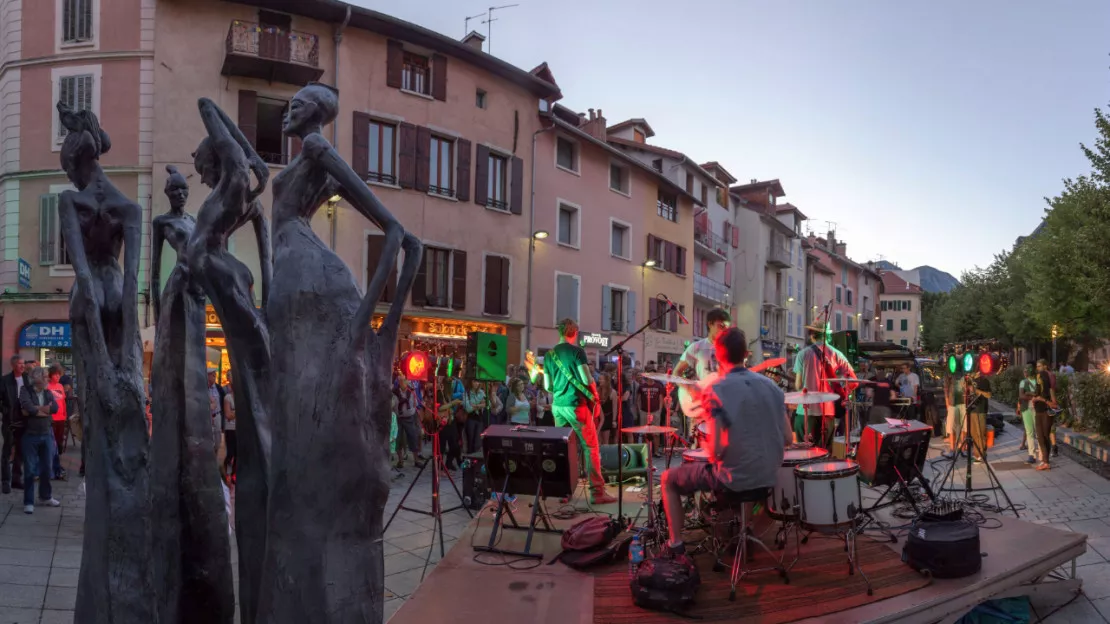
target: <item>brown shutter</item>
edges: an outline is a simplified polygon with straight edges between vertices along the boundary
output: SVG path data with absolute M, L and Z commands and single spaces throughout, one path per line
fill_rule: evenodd
M 434 99 L 442 101 L 446 101 L 447 71 L 447 58 L 440 54 L 434 54 L 431 59 L 432 82 L 431 89 L 431 93 Z
M 395 88 L 401 88 L 402 82 L 403 48 L 401 42 L 393 40 L 387 40 L 387 61 L 386 82 L 388 87 Z
M 514 156 L 511 160 L 511 166 L 510 211 L 512 214 L 521 215 L 523 210 L 523 172 L 524 168 L 522 159 Z
M 500 300 L 500 296 L 498 292 L 501 286 L 501 257 L 486 255 L 485 260 L 484 295 L 484 312 L 488 314 L 500 314 L 499 306 Z
M 408 123 L 401 123 L 399 131 L 400 137 L 398 156 L 398 166 L 397 170 L 399 185 L 403 188 L 414 188 L 416 177 L 416 159 L 417 127 Z
M 388 260 L 391 262 L 392 266 L 381 300 L 384 303 L 392 303 L 396 296 L 398 275 L 396 257 Z
M 467 255 L 465 251 L 455 250 L 453 253 L 453 270 L 452 283 L 451 306 L 454 309 L 461 310 L 466 308 L 466 285 Z
M 488 147 L 479 143 L 476 148 L 475 162 L 474 203 L 485 206 L 488 202 L 489 164 L 490 151 Z
M 510 259 L 507 257 L 499 257 L 501 268 L 501 279 L 499 291 L 500 299 L 500 314 L 505 315 L 509 315 L 510 267 Z
M 646 254 L 645 259 L 655 260 L 657 264 L 661 262 L 661 258 L 655 258 L 654 253 L 655 243 L 656 239 L 653 235 L 649 234 L 647 237 L 647 250 Z
M 353 115 L 352 129 L 353 133 L 353 141 L 352 168 L 361 178 L 366 179 L 369 173 L 369 131 L 370 119 L 368 115 L 355 111 Z
M 412 302 L 414 306 L 425 306 L 427 302 L 427 288 L 426 283 L 427 261 L 428 248 L 425 248 L 423 252 L 421 262 L 418 270 L 415 276 L 411 293 L 412 295 Z
M 676 246 L 677 262 L 677 271 L 678 275 L 685 276 L 686 274 L 686 248 L 682 246 Z
M 431 135 L 430 131 L 427 127 L 419 126 L 416 129 L 415 162 L 415 183 L 414 188 L 418 191 L 427 192 L 429 187 L 430 165 L 430 143 Z
M 470 179 L 471 157 L 471 141 L 463 139 L 457 139 L 457 161 L 456 184 L 456 198 L 460 201 L 466 202 L 470 200 Z
M 238 125 L 249 144 L 254 148 L 257 144 L 257 93 L 254 91 L 240 90 L 238 104 Z
M 384 303 L 391 303 L 395 294 L 397 275 L 395 259 L 388 259 L 382 256 L 384 244 L 384 235 L 372 234 L 367 236 L 367 266 L 372 274 L 374 268 L 387 261 L 393 263 L 393 268 L 387 281 L 381 300 Z
M 672 273 L 676 271 L 676 245 L 669 241 L 665 243 L 665 251 L 666 259 L 665 266 L 666 270 Z
M 686 192 L 692 194 L 693 192 L 693 185 L 694 179 L 693 174 L 688 172 L 686 178 Z

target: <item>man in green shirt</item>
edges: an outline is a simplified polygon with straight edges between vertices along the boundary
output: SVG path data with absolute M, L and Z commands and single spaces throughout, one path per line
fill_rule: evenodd
M 1022 419 L 1026 435 L 1020 448 L 1028 451 L 1028 457 L 1026 462 L 1031 464 L 1036 463 L 1036 444 L 1035 413 L 1032 403 L 1032 398 L 1036 395 L 1037 389 L 1035 370 L 1033 366 L 1027 366 L 1025 370 L 1025 378 L 1019 382 L 1019 389 L 1018 412 Z
M 543 373 L 543 388 L 552 394 L 552 414 L 557 427 L 570 427 L 575 431 L 581 453 L 587 462 L 591 490 L 590 503 L 596 505 L 616 502 L 617 499 L 607 494 L 602 476 L 596 424 L 596 413 L 600 403 L 597 387 L 589 369 L 588 360 L 583 349 L 577 345 L 578 327 L 575 321 L 569 318 L 561 320 L 557 326 L 560 336 L 560 342 L 544 355 L 545 367 L 539 368 L 528 353 L 525 361 L 534 384 L 538 375 Z

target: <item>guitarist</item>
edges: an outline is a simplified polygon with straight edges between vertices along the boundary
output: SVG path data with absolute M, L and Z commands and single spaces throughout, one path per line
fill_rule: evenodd
M 850 389 L 826 381 L 831 378 L 856 378 L 856 374 L 845 356 L 838 350 L 825 342 L 825 327 L 816 326 L 806 326 L 811 344 L 800 352 L 795 364 L 795 379 L 796 389 L 811 392 L 831 392 L 840 395 L 840 401 L 798 406 L 799 415 L 804 412 L 806 421 L 803 425 L 807 441 L 812 441 L 818 446 L 825 449 L 831 448 L 832 439 L 838 422 L 843 422 L 845 414 L 844 399 Z
M 589 369 L 587 356 L 582 348 L 577 346 L 578 326 L 574 320 L 568 318 L 560 321 L 557 326 L 560 337 L 559 343 L 544 356 L 546 366 L 540 369 L 530 351 L 526 354 L 526 364 L 533 384 L 539 374 L 543 373 L 543 388 L 554 396 L 551 409 L 556 426 L 572 428 L 576 434 L 580 450 L 589 463 L 588 468 L 591 493 L 590 503 L 596 505 L 616 502 L 617 499 L 607 493 L 602 475 L 596 425 L 600 403 L 597 388 Z

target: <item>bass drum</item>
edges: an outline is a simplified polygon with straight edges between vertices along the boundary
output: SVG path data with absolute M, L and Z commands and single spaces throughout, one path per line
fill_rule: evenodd
M 694 393 L 689 386 L 683 385 L 678 385 L 678 393 L 679 403 L 685 417 L 697 421 L 704 420 L 708 415 L 702 406 L 700 399 L 695 397 Z M 718 378 L 718 373 L 714 372 L 708 374 L 703 378 L 697 381 L 696 387 L 699 392 L 703 392 L 711 386 Z
M 838 533 L 856 525 L 856 514 L 862 510 L 860 485 L 858 479 L 859 465 L 851 460 L 816 462 L 795 467 L 796 488 L 799 501 L 798 520 L 803 529 L 825 533 Z
M 798 502 L 794 469 L 798 466 L 825 459 L 830 455 L 827 450 L 815 447 L 801 448 L 787 448 L 784 452 L 783 461 L 777 473 L 776 482 L 768 506 L 768 515 L 778 520 L 792 520 L 796 515 L 796 510 Z

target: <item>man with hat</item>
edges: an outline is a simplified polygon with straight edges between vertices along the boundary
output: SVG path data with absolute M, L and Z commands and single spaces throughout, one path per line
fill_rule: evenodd
M 842 388 L 826 381 L 831 378 L 856 378 L 856 374 L 845 355 L 825 342 L 826 330 L 823 326 L 812 325 L 806 327 L 810 344 L 797 355 L 794 366 L 796 390 L 823 393 L 832 392 L 840 395 L 840 399 L 819 404 L 799 405 L 796 412 L 795 431 L 801 440 L 805 438 L 823 448 L 831 448 L 832 439 L 839 422 L 843 421 L 845 410 L 843 399 L 852 388 Z

